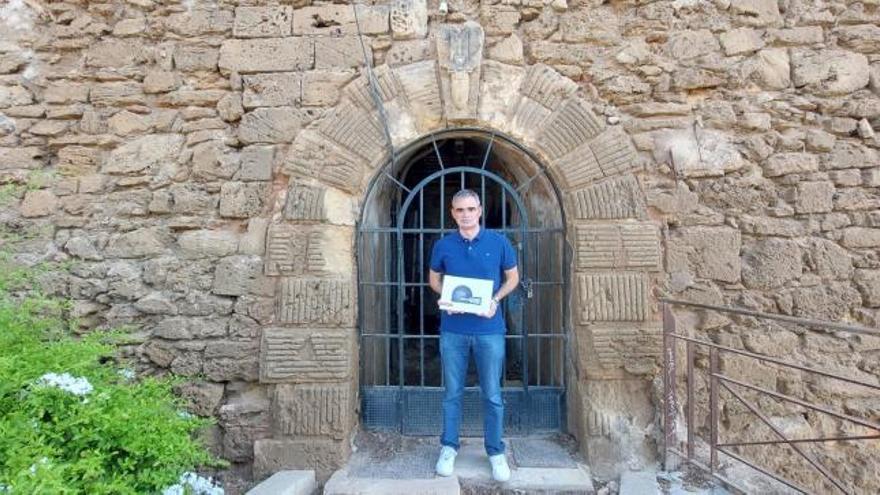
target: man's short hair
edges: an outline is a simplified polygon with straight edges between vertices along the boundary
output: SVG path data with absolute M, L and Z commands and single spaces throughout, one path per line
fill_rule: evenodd
M 468 198 L 474 198 L 480 207 L 481 205 L 481 201 L 479 195 L 474 191 L 470 189 L 461 189 L 453 195 L 451 202 L 452 205 L 457 200 Z

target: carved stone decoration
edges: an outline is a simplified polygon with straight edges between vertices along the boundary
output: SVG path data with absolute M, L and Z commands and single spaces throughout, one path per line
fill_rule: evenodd
M 348 329 L 315 329 L 265 328 L 262 334 L 260 369 L 261 383 L 307 383 L 343 381 L 349 378 L 352 372 L 354 351 L 354 332 Z
M 265 265 L 265 274 L 273 276 L 282 275 L 314 275 L 319 276 L 324 274 L 326 266 L 322 233 L 318 230 L 289 225 L 274 225 L 269 229 Z
M 306 129 L 299 134 L 290 149 L 284 167 L 284 171 L 298 177 L 319 180 L 327 184 L 349 192 L 355 192 L 359 190 L 366 165 L 363 159 L 334 144 L 312 129 Z
M 627 223 L 609 224 L 586 224 L 577 226 L 577 269 L 608 268 L 643 268 L 647 270 L 656 271 L 660 269 L 660 235 L 656 225 L 649 223 Z
M 647 297 L 649 288 L 648 277 L 643 273 L 598 273 L 594 274 L 579 274 L 577 278 L 580 315 L 580 323 L 585 324 L 595 321 L 644 321 L 647 317 L 648 304 Z
M 440 89 L 438 83 L 439 78 L 436 64 L 432 61 L 423 61 L 396 68 L 394 70 L 403 89 L 409 106 L 416 121 L 415 126 L 424 132 L 434 128 L 441 122 L 443 115 L 442 101 L 440 95 Z
M 641 219 L 646 217 L 645 202 L 637 180 L 632 174 L 607 179 L 590 186 L 572 192 L 570 195 L 576 219 L 610 219 L 633 218 Z
M 373 164 L 385 154 L 387 144 L 379 123 L 375 118 L 373 114 L 350 103 L 342 103 L 322 119 L 318 129 L 323 136 L 332 140 L 349 153 L 357 155 L 363 158 L 367 164 Z
M 604 121 L 596 116 L 587 102 L 579 98 L 571 98 L 563 103 L 547 120 L 543 126 L 537 142 L 550 158 L 558 158 L 575 149 L 583 143 L 596 137 L 604 128 Z
M 285 205 L 283 211 L 284 218 L 291 220 L 297 220 L 320 221 L 325 218 L 324 197 L 327 190 L 321 187 L 305 185 L 292 185 L 288 190 Z
M 396 0 L 391 4 L 390 17 L 390 23 L 393 39 L 400 40 L 419 38 L 425 37 L 427 33 L 427 0 Z
M 341 280 L 295 279 L 290 278 L 282 280 L 277 302 L 277 321 L 284 323 L 325 327 L 354 327 L 355 314 L 354 307 L 354 293 L 351 282 Z
M 361 76 L 346 86 L 344 92 L 357 106 L 369 112 L 375 110 L 376 104 L 372 95 L 372 89 L 368 74 L 366 70 Z M 382 65 L 373 69 L 373 73 L 380 98 L 383 103 L 393 100 L 402 94 L 402 90 L 397 79 L 396 73 L 386 65 Z
M 322 436 L 340 440 L 344 438 L 354 410 L 350 384 L 334 385 L 296 385 L 282 384 L 276 386 L 272 403 L 272 418 L 275 429 L 285 435 L 293 437 Z
M 579 369 L 584 370 L 584 375 L 580 378 L 601 378 L 606 379 L 625 378 L 627 373 L 633 375 L 653 374 L 662 354 L 662 330 L 658 325 L 634 326 L 602 325 L 585 328 L 578 330 L 588 335 L 578 337 L 579 347 L 578 352 L 580 364 Z
M 447 119 L 453 121 L 472 120 L 476 119 L 484 35 L 483 28 L 472 20 L 461 25 L 445 25 L 441 27 L 437 37 L 437 50 L 439 65 L 441 69 L 442 92 Z

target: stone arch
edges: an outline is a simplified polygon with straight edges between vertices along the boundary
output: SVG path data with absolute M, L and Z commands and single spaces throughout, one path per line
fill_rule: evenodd
M 660 224 L 650 221 L 638 178 L 645 168 L 625 130 L 596 114 L 576 83 L 546 65 L 516 66 L 481 59 L 462 70 L 432 59 L 393 67 L 384 65 L 373 70 L 394 147 L 398 149 L 436 131 L 465 126 L 505 133 L 537 158 L 562 193 L 571 256 L 570 279 L 571 295 L 568 412 L 569 430 L 576 435 L 596 472 L 612 474 L 625 459 L 653 457 L 651 441 L 646 434 L 654 422 L 650 379 L 657 371 L 662 348 L 658 306 L 650 295 L 661 274 Z M 267 240 L 266 274 L 285 275 L 275 261 L 296 252 L 302 268 L 290 267 L 289 273 L 302 278 L 279 280 L 276 310 L 281 321 L 322 329 L 309 339 L 350 354 L 337 371 L 319 370 L 306 381 L 336 383 L 338 389 L 322 390 L 339 421 L 338 431 L 347 431 L 357 422 L 354 416 L 356 391 L 355 305 L 344 302 L 356 298 L 353 271 L 355 218 L 362 207 L 370 181 L 389 167 L 391 159 L 366 72 L 345 87 L 340 103 L 299 131 L 280 169 L 291 181 L 286 193 L 279 194 Z M 272 349 L 290 344 L 282 331 L 267 330 L 262 337 L 261 381 L 280 384 L 301 379 L 273 371 Z M 334 255 L 320 247 L 332 244 Z

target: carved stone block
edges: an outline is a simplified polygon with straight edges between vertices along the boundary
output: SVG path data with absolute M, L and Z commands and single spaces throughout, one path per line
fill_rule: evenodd
M 577 83 L 559 73 L 553 69 L 543 64 L 538 64 L 529 67 L 519 89 L 521 94 L 550 110 L 555 110 L 558 106 L 578 89 Z
M 421 38 L 426 36 L 427 32 L 427 0 L 396 0 L 391 4 L 390 15 L 390 23 L 393 39 L 398 40 Z
M 598 136 L 589 144 L 590 148 L 605 176 L 616 175 L 632 171 L 638 167 L 635 150 L 629 137 L 620 127 L 611 127 Z
M 269 229 L 265 262 L 265 275 L 278 275 L 289 276 L 294 275 L 319 277 L 336 275 L 345 276 L 352 274 L 352 228 L 346 227 L 275 224 Z
M 614 326 L 592 327 L 581 330 L 589 333 L 589 338 L 583 339 L 579 338 L 578 342 L 588 342 L 590 345 L 580 345 L 579 354 L 581 362 L 580 368 L 584 370 L 586 377 L 603 378 L 621 378 L 626 373 L 637 375 L 654 374 L 662 356 L 662 331 L 659 326 Z
M 438 82 L 439 78 L 436 66 L 433 61 L 428 60 L 396 68 L 398 79 L 403 89 L 410 108 L 417 119 L 417 127 L 424 129 L 430 129 L 442 120 L 443 112 L 442 104 Z
M 341 37 L 315 37 L 314 42 L 315 54 L 314 59 L 315 69 L 326 69 L 357 68 L 363 66 L 365 62 L 364 50 L 366 50 L 366 60 L 372 61 L 372 53 L 371 44 L 366 42 L 363 48 L 359 36 L 343 36 Z
M 574 208 L 575 217 L 581 219 L 645 218 L 645 202 L 637 180 L 632 174 L 611 178 L 573 192 L 571 197 Z
M 347 433 L 354 413 L 353 399 L 350 385 L 292 385 L 285 384 L 276 386 L 273 398 L 272 412 L 274 430 L 284 435 L 299 437 L 308 436 L 322 436 L 342 440 Z
M 323 243 L 323 238 L 320 231 L 292 225 L 272 225 L 269 230 L 265 262 L 265 274 L 274 276 L 281 275 L 314 275 L 319 276 L 324 273 L 326 264 L 323 254 L 325 250 Z
M 283 210 L 283 217 L 290 220 L 300 220 L 321 221 L 325 218 L 324 200 L 326 189 L 321 187 L 305 185 L 292 185 L 288 190 L 286 201 Z
M 654 271 L 660 269 L 660 238 L 657 226 L 650 223 L 621 223 L 617 224 L 596 224 L 578 225 L 577 230 L 577 269 L 606 268 L 643 268 Z
M 261 383 L 308 383 L 344 381 L 350 377 L 354 364 L 354 334 L 352 330 L 344 329 L 310 329 L 266 328 L 262 334 L 260 369 Z
M 300 132 L 290 149 L 284 168 L 287 172 L 299 177 L 319 180 L 327 184 L 353 193 L 359 190 L 363 176 L 365 164 L 362 158 L 332 143 L 313 130 L 307 129 Z
M 585 101 L 579 98 L 571 98 L 562 103 L 560 107 L 548 118 L 538 138 L 538 144 L 547 154 L 551 158 L 558 158 L 575 149 L 583 143 L 596 137 L 604 129 L 604 122 L 592 112 L 590 105 Z
M 479 94 L 480 70 L 484 39 L 484 32 L 480 25 L 471 20 L 461 25 L 441 25 L 437 38 L 438 63 L 442 71 L 441 86 L 446 115 L 449 120 L 475 120 Z
M 379 124 L 372 114 L 349 103 L 342 103 L 323 119 L 319 127 L 320 133 L 335 142 L 347 152 L 362 157 L 367 164 L 372 163 L 384 155 L 387 143 Z
M 347 85 L 344 91 L 347 96 L 359 107 L 369 112 L 373 111 L 377 107 L 372 94 L 372 87 L 368 77 L 365 72 L 363 75 Z M 374 69 L 373 72 L 379 96 L 382 102 L 387 102 L 393 100 L 403 93 L 395 74 L 388 66 L 384 65 Z
M 351 282 L 338 280 L 294 279 L 284 279 L 281 283 L 281 289 L 278 294 L 277 307 L 277 321 L 284 323 L 303 325 L 337 327 L 354 327 L 354 293 Z
M 588 144 L 583 144 L 570 153 L 556 161 L 555 166 L 562 176 L 569 189 L 586 185 L 603 177 L 604 175 L 600 166 Z
M 578 285 L 579 319 L 583 325 L 595 321 L 643 321 L 647 318 L 648 303 L 647 299 L 649 284 L 647 275 L 642 273 L 602 273 L 598 274 L 579 274 L 577 278 Z
M 509 130 L 510 126 L 509 112 L 521 98 L 517 90 L 520 81 L 524 76 L 524 70 L 520 67 L 500 63 L 493 61 L 486 61 L 483 65 L 479 106 L 478 113 L 481 120 L 488 122 L 503 130 Z

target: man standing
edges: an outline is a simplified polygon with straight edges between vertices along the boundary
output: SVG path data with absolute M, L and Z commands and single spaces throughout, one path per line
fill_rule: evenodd
M 447 275 L 493 280 L 493 295 L 488 313 L 478 315 L 446 311 L 441 305 L 440 348 L 445 390 L 442 408 L 443 417 L 442 446 L 435 470 L 442 476 L 450 476 L 453 472 L 455 459 L 459 446 L 459 429 L 461 418 L 461 405 L 470 355 L 473 351 L 480 384 L 484 418 L 484 443 L 492 468 L 493 479 L 506 482 L 510 476 L 502 438 L 504 414 L 501 392 L 501 384 L 505 347 L 505 321 L 498 307 L 501 300 L 515 289 L 519 281 L 516 254 L 509 240 L 503 235 L 480 228 L 482 209 L 479 196 L 473 190 L 463 189 L 455 194 L 452 200 L 451 214 L 458 226 L 458 230 L 443 237 L 434 246 L 430 262 L 429 284 L 436 293 L 442 293 L 442 276 Z

